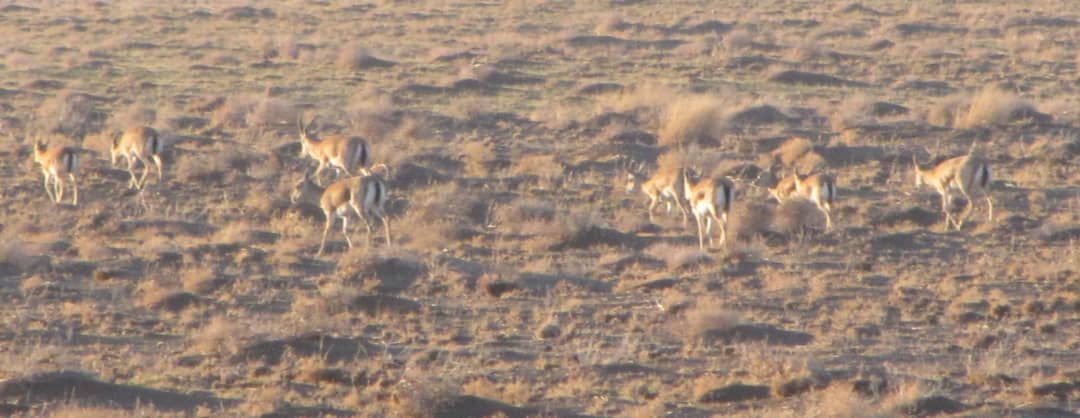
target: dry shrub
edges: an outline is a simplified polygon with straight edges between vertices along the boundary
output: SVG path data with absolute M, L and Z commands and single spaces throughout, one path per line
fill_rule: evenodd
M 404 377 L 391 398 L 391 407 L 393 415 L 411 418 L 432 418 L 461 394 L 462 385 L 451 378 L 442 373 L 431 373 L 420 370 L 413 370 Z
M 687 310 L 684 324 L 679 325 L 679 330 L 685 338 L 691 341 L 696 341 L 704 337 L 711 332 L 721 331 L 735 327 L 741 323 L 741 318 L 736 312 L 725 309 L 722 301 L 715 298 L 704 298 L 696 300 L 692 307 Z
M 621 16 L 614 14 L 608 14 L 600 19 L 594 29 L 594 33 L 598 35 L 611 35 L 628 29 L 630 26 Z
M 487 177 L 490 173 L 489 166 L 496 158 L 495 148 L 492 143 L 483 141 L 472 141 L 462 146 L 462 155 L 465 165 L 465 175 L 472 177 Z
M 530 154 L 517 158 L 511 170 L 511 174 L 518 176 L 529 175 L 534 175 L 549 181 L 562 177 L 563 173 L 563 167 L 553 154 L 546 153 L 544 154 Z
M 238 352 L 244 338 L 248 336 L 249 329 L 250 328 L 232 318 L 221 315 L 212 317 L 207 324 L 196 329 L 193 333 L 190 348 L 196 352 L 210 354 L 232 354 Z
M 762 203 L 748 203 L 750 204 L 736 205 L 729 217 L 729 222 L 728 229 L 729 237 L 741 242 L 766 233 L 773 222 L 773 212 L 769 205 Z
M 719 122 L 722 118 L 720 113 L 723 108 L 722 102 L 714 97 L 698 95 L 681 99 L 671 103 L 667 109 L 665 122 L 659 131 L 658 140 L 660 144 L 668 146 L 684 146 L 695 143 L 702 144 L 708 144 L 715 143 L 720 135 L 721 126 Z
M 4 55 L 3 60 L 5 66 L 10 70 L 14 70 L 18 71 L 31 69 L 39 66 L 41 61 L 36 55 L 21 49 L 12 49 Z
M 96 405 L 81 405 L 76 402 L 71 403 L 64 403 L 54 407 L 47 408 L 47 416 L 55 418 L 101 418 L 108 417 L 123 418 L 147 416 L 169 416 L 161 411 L 157 411 L 149 406 L 140 406 L 134 410 L 128 409 Z
M 37 119 L 42 124 L 41 129 L 49 133 L 63 134 L 72 137 L 80 138 L 88 133 L 100 130 L 105 118 L 103 113 L 98 109 L 95 100 L 89 95 L 68 90 L 64 90 L 55 96 L 43 102 L 37 110 Z
M 876 124 L 876 119 L 871 112 L 874 99 L 864 93 L 859 93 L 847 97 L 836 107 L 831 116 L 830 121 L 833 130 L 839 132 L 849 128 Z
M 554 220 L 556 213 L 556 209 L 550 201 L 546 201 L 534 199 L 523 199 L 515 202 L 511 205 L 502 207 L 497 210 L 497 223 L 505 226 L 515 233 L 522 233 L 527 225 L 538 221 L 541 223 L 549 223 Z
M 681 94 L 681 90 L 674 86 L 652 82 L 648 82 L 623 89 L 610 100 L 604 102 L 601 106 L 600 113 L 612 111 L 623 113 L 635 113 L 645 127 L 659 127 L 666 108 L 671 103 Z
M 968 107 L 971 100 L 966 94 L 955 94 L 946 97 L 931 106 L 927 113 L 926 118 L 928 123 L 935 126 L 948 127 L 954 126 Z
M 792 137 L 770 153 L 771 161 L 767 164 L 762 165 L 771 166 L 778 163 L 789 167 L 793 165 L 806 154 L 812 151 L 814 145 L 808 139 L 797 137 Z
M 244 121 L 248 127 L 252 127 L 265 128 L 277 126 L 291 126 L 296 123 L 299 113 L 296 107 L 288 100 L 282 98 L 270 97 L 265 95 L 256 100 L 249 113 L 244 117 Z
M 725 36 L 723 40 L 723 44 L 726 50 L 732 52 L 742 50 L 753 45 L 754 41 L 754 36 L 749 30 L 743 29 L 734 29 Z
M 13 267 L 19 271 L 23 272 L 31 268 L 38 262 L 38 258 L 32 254 L 41 252 L 37 245 L 26 242 L 18 237 L 16 232 L 11 230 L 15 229 L 8 226 L 0 236 L 0 265 L 7 265 Z
M 696 245 L 681 245 L 662 242 L 648 247 L 645 251 L 645 253 L 660 260 L 663 260 L 668 269 L 675 270 L 685 269 L 712 261 L 712 259 L 707 252 L 701 249 Z
M 122 130 L 132 126 L 149 126 L 154 124 L 157 119 L 157 109 L 143 104 L 135 103 L 112 115 L 108 124 L 111 129 Z
M 374 55 L 366 48 L 356 44 L 347 44 L 339 49 L 335 58 L 335 64 L 343 68 L 351 70 L 359 70 L 377 67 L 382 67 L 390 65 L 390 62 L 379 58 Z
M 248 114 L 252 112 L 259 103 L 258 96 L 246 94 L 228 96 L 220 106 L 215 109 L 211 119 L 212 126 L 220 128 L 243 128 L 247 122 Z
M 216 183 L 222 181 L 228 171 L 227 162 L 224 155 L 218 154 L 201 154 L 197 155 L 188 155 L 180 159 L 176 166 L 177 177 L 182 180 L 193 184 L 202 183 Z
M 395 108 L 392 97 L 383 90 L 372 87 L 360 91 L 353 95 L 346 106 L 348 124 L 351 132 L 366 138 L 383 138 L 394 128 L 393 119 Z
M 991 86 L 980 90 L 971 100 L 969 108 L 956 121 L 956 127 L 965 129 L 1007 124 L 1020 115 L 1036 113 L 1034 105 L 999 87 Z
M 775 230 L 783 234 L 790 235 L 798 233 L 806 229 L 811 226 L 823 221 L 823 216 L 817 208 L 815 204 L 805 199 L 788 199 L 776 209 L 773 225 Z

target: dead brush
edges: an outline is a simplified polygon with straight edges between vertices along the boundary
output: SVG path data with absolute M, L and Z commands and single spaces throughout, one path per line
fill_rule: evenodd
M 709 263 L 714 260 L 705 250 L 693 245 L 682 245 L 662 242 L 648 247 L 645 251 L 645 253 L 657 259 L 662 260 L 668 269 L 674 271 L 686 270 L 693 267 Z
M 687 146 L 691 144 L 715 144 L 721 136 L 722 126 L 717 123 L 724 118 L 720 116 L 725 103 L 714 97 L 708 96 L 691 96 L 679 99 L 668 105 L 665 116 L 666 120 L 659 131 L 658 140 L 661 145 L 679 147 Z
M 824 216 L 814 203 L 808 200 L 802 199 L 790 199 L 785 201 L 777 207 L 773 221 L 773 229 L 778 232 L 787 236 L 791 236 L 799 234 L 809 230 L 812 225 L 824 224 Z

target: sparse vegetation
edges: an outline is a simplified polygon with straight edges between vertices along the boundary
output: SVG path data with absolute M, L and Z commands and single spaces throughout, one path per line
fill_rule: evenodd
M 1077 413 L 1080 243 L 1080 104 L 1076 96 L 1080 19 L 1059 0 L 1016 2 L 737 2 L 549 1 L 471 2 L 389 1 L 359 2 L 285 0 L 281 2 L 4 2 L 1 7 L 0 174 L 0 416 L 378 416 L 397 417 L 730 416 L 734 417 L 1065 416 Z M 290 201 L 290 188 L 318 163 L 301 155 L 297 121 L 302 114 L 318 136 L 361 137 L 385 180 L 394 242 L 387 246 L 377 219 L 369 242 L 365 222 L 350 218 L 351 250 L 334 223 L 323 255 L 317 255 L 325 216 L 317 204 Z M 673 168 L 732 181 L 735 193 L 723 248 L 699 249 L 692 216 L 684 226 L 677 211 L 648 218 L 642 193 L 626 194 L 626 167 L 637 164 L 649 175 Z M 943 232 L 939 195 L 914 188 L 913 156 L 925 169 L 972 146 L 992 165 L 993 221 L 980 209 L 957 231 Z M 152 126 L 166 143 L 163 180 L 130 190 L 126 166 L 111 167 L 109 149 L 117 131 L 130 125 Z M 49 202 L 31 153 L 38 138 L 79 156 L 79 207 Z M 767 189 L 795 171 L 836 176 L 839 188 L 828 232 L 821 211 L 805 199 L 773 200 Z M 957 193 L 947 205 L 959 214 L 968 202 Z M 325 184 L 344 177 L 332 167 L 322 172 Z

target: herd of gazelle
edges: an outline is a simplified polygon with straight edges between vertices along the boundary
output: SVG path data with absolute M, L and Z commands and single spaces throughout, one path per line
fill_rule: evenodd
M 366 224 L 369 240 L 372 233 L 369 217 L 376 216 L 383 222 L 387 245 L 391 243 L 390 228 L 386 212 L 387 186 L 380 175 L 372 173 L 368 145 L 360 136 L 328 135 L 321 138 L 298 119 L 301 158 L 310 157 L 318 163 L 317 168 L 296 183 L 290 196 L 293 203 L 307 202 L 318 204 L 326 218 L 318 255 L 322 254 L 328 234 L 336 218 L 342 218 L 342 228 L 348 247 L 353 248 L 348 233 L 348 218 L 350 211 Z M 665 203 L 669 213 L 674 202 L 681 212 L 684 225 L 689 212 L 695 218 L 700 248 L 704 248 L 706 239 L 713 246 L 713 223 L 719 224 L 721 246 L 725 245 L 727 220 L 735 195 L 735 183 L 728 177 L 707 177 L 695 182 L 686 168 L 666 167 L 648 178 L 635 170 L 628 170 L 626 191 L 630 193 L 642 192 L 649 197 L 648 215 L 651 222 L 657 204 Z M 988 161 L 976 154 L 974 142 L 967 154 L 947 159 L 928 169 L 923 169 L 913 157 L 916 187 L 927 184 L 933 187 L 941 197 L 946 231 L 952 226 L 959 230 L 975 208 L 970 192 L 980 191 L 986 199 L 989 219 L 993 219 L 993 204 L 989 191 L 991 175 Z M 159 182 L 163 179 L 162 166 L 163 141 L 157 131 L 149 127 L 133 126 L 114 136 L 110 150 L 112 166 L 121 158 L 127 161 L 129 188 L 143 189 L 152 163 L 156 166 Z M 46 192 L 52 201 L 59 203 L 63 199 L 65 182 L 70 182 L 73 190 L 73 206 L 78 204 L 77 175 L 80 149 L 71 147 L 51 147 L 38 140 L 33 148 L 33 160 L 41 166 Z M 825 216 L 827 230 L 832 228 L 831 209 L 837 196 L 835 178 L 823 173 L 803 175 L 797 171 L 779 180 L 768 192 L 780 203 L 795 197 L 812 201 Z M 951 191 L 954 187 L 969 202 L 959 218 L 950 213 Z M 327 167 L 343 172 L 346 176 L 324 188 L 319 177 Z M 143 165 L 143 174 L 137 177 L 134 168 L 136 160 Z
M 639 171 L 627 168 L 626 192 L 631 193 L 643 192 L 649 199 L 648 215 L 651 222 L 658 203 L 665 203 L 669 214 L 673 204 L 682 212 L 684 226 L 688 211 L 695 217 L 700 248 L 704 249 L 706 238 L 713 247 L 712 228 L 714 222 L 719 224 L 721 247 L 726 243 L 726 228 L 728 215 L 735 197 L 735 182 L 727 177 L 706 177 L 696 182 L 692 180 L 691 169 L 670 165 L 659 170 L 648 178 Z M 968 153 L 947 159 L 928 169 L 922 169 L 913 155 L 916 188 L 926 184 L 932 186 L 941 197 L 946 230 L 953 226 L 959 231 L 975 207 L 970 194 L 977 191 L 984 195 L 988 208 L 988 220 L 993 220 L 993 204 L 989 191 L 991 176 L 989 162 L 975 153 L 977 144 L 973 143 Z M 779 204 L 793 198 L 809 200 L 824 214 L 827 232 L 832 228 L 831 210 L 837 195 L 835 177 L 824 173 L 801 174 L 796 170 L 791 174 L 780 179 L 768 192 Z M 953 216 L 949 209 L 952 188 L 958 190 L 967 202 L 965 209 L 959 217 Z
M 290 197 L 294 204 L 304 202 L 317 204 L 327 218 L 317 256 L 322 254 L 329 231 L 337 218 L 343 218 L 343 230 L 348 247 L 353 248 L 348 232 L 348 216 L 351 211 L 365 223 L 371 237 L 371 225 L 368 219 L 372 216 L 379 217 L 384 227 L 387 245 L 391 243 L 390 227 L 385 208 L 387 200 L 387 188 L 382 176 L 372 173 L 371 169 L 381 167 L 388 170 L 385 164 L 370 165 L 369 148 L 363 138 L 340 135 L 327 135 L 321 138 L 298 118 L 299 135 L 301 145 L 300 158 L 309 157 L 317 161 L 318 167 L 295 184 Z M 110 149 L 111 164 L 115 168 L 120 159 L 125 159 L 130 177 L 127 187 L 141 190 L 145 186 L 151 163 L 156 167 L 159 182 L 163 181 L 163 161 L 164 142 L 156 130 L 143 126 L 132 126 L 114 136 Z M 81 149 L 74 147 L 51 147 L 41 140 L 34 142 L 33 161 L 41 166 L 46 193 L 53 202 L 61 203 L 66 183 L 70 182 L 73 192 L 72 204 L 78 206 L 77 178 Z M 319 176 L 327 167 L 343 172 L 346 176 L 323 188 Z M 136 161 L 144 165 L 141 176 L 135 174 Z

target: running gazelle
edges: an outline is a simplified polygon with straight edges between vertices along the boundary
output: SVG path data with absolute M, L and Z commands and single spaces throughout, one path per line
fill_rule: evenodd
M 708 236 L 709 246 L 713 247 L 712 227 L 714 221 L 719 224 L 720 232 L 720 245 L 723 246 L 726 242 L 726 229 L 728 216 L 734 199 L 735 190 L 733 181 L 726 177 L 707 177 L 696 183 L 692 183 L 688 176 L 684 173 L 682 177 L 683 185 L 683 191 L 685 198 L 689 203 L 690 211 L 694 216 L 696 221 L 700 248 L 705 249 L 704 237 Z
M 366 141 L 359 137 L 336 134 L 319 137 L 309 130 L 311 124 L 305 125 L 301 117 L 297 119 L 301 146 L 300 157 L 313 157 L 318 163 L 318 167 L 313 174 L 317 184 L 320 179 L 320 174 L 325 168 L 330 167 L 341 170 L 349 177 L 357 174 L 366 176 L 371 173 L 367 168 L 370 158 L 368 147 Z
M 970 196 L 970 192 L 977 190 L 981 192 L 986 200 L 988 208 L 988 222 L 993 220 L 993 202 L 990 194 L 991 174 L 989 161 L 975 153 L 977 142 L 974 142 L 967 154 L 950 158 L 943 161 L 928 169 L 923 169 L 919 166 L 916 156 L 912 156 L 915 178 L 915 184 L 917 188 L 925 184 L 932 186 L 941 197 L 941 206 L 946 218 L 945 231 L 954 225 L 958 231 L 974 209 L 974 202 Z M 955 187 L 967 201 L 967 206 L 959 219 L 953 216 L 949 210 L 951 199 L 950 190 Z
M 76 178 L 79 165 L 79 149 L 72 147 L 51 147 L 46 143 L 39 140 L 34 143 L 33 154 L 33 160 L 41 166 L 44 179 L 44 187 L 51 200 L 56 203 L 60 203 L 63 197 L 64 191 L 65 177 L 71 182 L 73 193 L 72 205 L 77 206 L 78 200 L 78 190 Z
M 141 189 L 147 180 L 151 160 L 156 167 L 159 183 L 163 180 L 162 169 L 163 164 L 161 156 L 163 152 L 164 145 L 158 132 L 152 128 L 143 126 L 131 126 L 115 137 L 110 150 L 112 167 L 116 167 L 118 158 L 123 157 L 127 163 L 127 169 L 130 175 L 128 186 L 134 189 Z M 133 168 L 135 160 L 143 163 L 143 172 L 141 177 L 137 179 Z
M 353 248 L 348 232 L 348 216 L 350 210 L 365 223 L 369 240 L 372 233 L 372 228 L 368 217 L 374 215 L 381 219 L 384 227 L 387 245 L 391 245 L 391 235 L 389 222 L 385 209 L 387 198 L 387 188 L 381 176 L 374 174 L 344 178 L 335 182 L 324 188 L 315 183 L 309 174 L 295 184 L 290 197 L 294 204 L 303 201 L 317 203 L 326 217 L 322 238 L 317 255 L 322 255 L 329 231 L 337 217 L 341 217 L 343 223 L 342 230 L 349 248 Z

